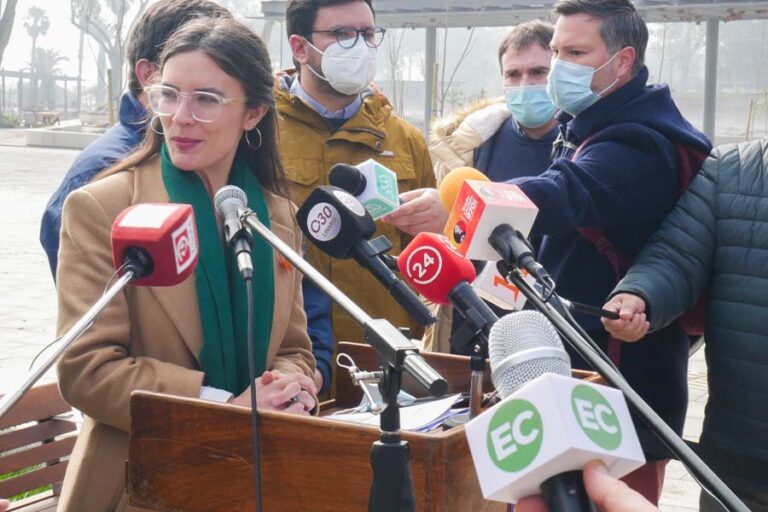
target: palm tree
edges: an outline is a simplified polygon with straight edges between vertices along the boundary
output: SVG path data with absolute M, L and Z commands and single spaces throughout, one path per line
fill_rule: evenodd
M 24 26 L 32 40 L 32 50 L 30 66 L 34 75 L 36 75 L 37 67 L 35 60 L 37 45 L 36 47 L 37 38 L 46 34 L 50 26 L 50 22 L 43 8 L 33 6 L 28 9 L 28 13 L 25 19 Z M 37 106 L 37 77 L 33 76 L 33 106 Z
M 38 48 L 37 47 L 35 56 L 36 70 L 41 79 L 41 84 L 43 92 L 43 99 L 42 103 L 47 104 L 49 109 L 55 108 L 55 81 L 54 76 L 63 74 L 58 64 L 65 61 L 69 61 L 68 57 L 62 56 L 59 50 Z

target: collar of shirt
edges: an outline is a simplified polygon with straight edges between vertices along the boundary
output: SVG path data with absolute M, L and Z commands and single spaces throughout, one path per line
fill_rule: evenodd
M 362 105 L 362 95 L 358 94 L 350 104 L 343 108 L 334 112 L 330 111 L 310 96 L 301 86 L 298 77 L 292 81 L 290 88 L 290 93 L 304 101 L 322 117 L 329 119 L 351 119 L 358 112 Z

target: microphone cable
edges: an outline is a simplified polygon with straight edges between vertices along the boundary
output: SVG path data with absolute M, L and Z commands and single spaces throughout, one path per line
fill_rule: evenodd
M 251 414 L 252 433 L 254 476 L 254 485 L 256 504 L 256 512 L 261 512 L 262 508 L 262 498 L 260 476 L 260 463 L 259 440 L 258 432 L 259 424 L 257 407 L 256 386 L 255 382 L 256 378 L 255 373 L 253 327 L 254 329 L 254 307 L 252 293 L 252 277 L 245 278 L 247 301 L 247 329 L 246 329 L 248 353 L 248 367 L 250 384 Z

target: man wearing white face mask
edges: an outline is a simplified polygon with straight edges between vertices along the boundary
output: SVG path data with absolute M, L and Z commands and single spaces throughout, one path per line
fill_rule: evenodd
M 372 157 L 397 173 L 399 190 L 408 201 L 429 209 L 439 206 L 439 199 L 419 191 L 425 189 L 433 190 L 435 183 L 431 160 L 423 136 L 419 130 L 394 114 L 388 100 L 370 85 L 376 74 L 376 50 L 383 41 L 385 30 L 376 26 L 372 0 L 289 0 L 286 9 L 286 25 L 296 70 L 288 70 L 277 80 L 275 92 L 280 132 L 279 148 L 288 179 L 293 201 L 300 205 L 315 187 L 327 184 L 330 167 L 338 163 L 358 164 Z M 308 243 L 307 257 L 311 263 L 374 318 L 385 318 L 398 326 L 410 327 L 414 335 L 421 336 L 421 330 L 370 273 L 360 268 L 354 261 L 331 259 Z M 333 333 L 336 340 L 362 341 L 362 331 L 350 318 L 334 306 L 332 313 Z M 396 255 L 411 239 L 393 225 L 377 222 L 378 233 L 386 236 L 393 244 Z
M 710 141 L 684 119 L 673 102 L 667 85 L 647 85 L 648 71 L 643 63 L 648 37 L 647 26 L 629 0 L 561 0 L 554 6 L 558 17 L 551 46 L 554 54 L 548 81 L 548 93 L 560 112 L 556 115 L 559 131 L 552 166 L 540 176 L 512 179 L 541 210 L 530 233 L 539 259 L 556 281 L 558 292 L 568 299 L 599 307 L 674 204 L 711 149 Z M 602 330 L 599 318 L 575 315 L 578 322 L 615 362 L 630 384 L 679 435 L 682 430 L 687 404 L 687 372 L 688 338 L 676 323 L 646 336 L 640 344 L 622 344 Z M 657 504 L 668 453 L 641 422 L 635 422 L 649 464 L 629 476 L 628 483 Z M 571 352 L 574 367 L 586 367 L 586 363 Z
M 551 155 L 552 145 L 558 133 L 554 116 L 556 110 L 545 89 L 552 56 L 550 45 L 554 30 L 554 25 L 538 20 L 518 24 L 505 36 L 498 49 L 498 59 L 505 92 L 504 100 L 492 101 L 482 100 L 464 110 L 438 120 L 432 126 L 432 141 L 430 149 L 438 185 L 451 169 L 465 166 L 474 167 L 485 174 L 493 181 L 505 181 L 516 177 L 537 175 L 547 169 L 552 162 Z M 427 328 L 424 339 L 425 346 L 435 352 L 450 352 L 450 339 L 452 335 L 460 336 L 460 316 L 453 316 L 451 306 L 437 306 L 436 311 L 438 322 Z

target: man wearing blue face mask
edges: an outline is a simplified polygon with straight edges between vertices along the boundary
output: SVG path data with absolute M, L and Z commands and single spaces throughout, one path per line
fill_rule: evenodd
M 296 70 L 285 71 L 276 82 L 274 92 L 279 118 L 280 139 L 279 150 L 289 183 L 292 200 L 300 206 L 316 186 L 328 184 L 329 169 L 337 163 L 358 164 L 368 159 L 376 160 L 396 173 L 399 190 L 409 205 L 435 212 L 446 221 L 436 192 L 431 160 L 423 136 L 419 130 L 394 114 L 386 97 L 370 85 L 376 74 L 377 49 L 383 41 L 385 30 L 376 24 L 372 0 L 288 0 L 286 8 L 286 27 Z M 410 327 L 414 335 L 421 335 L 421 329 L 370 274 L 351 260 L 332 259 L 308 243 L 306 256 L 312 264 L 361 307 L 375 318 L 385 318 L 397 326 Z M 335 340 L 363 341 L 363 333 L 359 326 L 335 305 L 332 310 L 332 327 Z M 402 227 L 377 222 L 378 234 L 384 234 L 393 244 L 396 254 L 410 241 Z M 316 378 L 327 388 L 331 381 L 330 364 L 319 364 L 320 371 Z M 328 352 L 333 350 L 332 341 L 328 340 Z
M 647 85 L 648 72 L 643 63 L 648 37 L 647 27 L 629 0 L 561 0 L 554 6 L 558 17 L 551 46 L 554 54 L 548 80 L 548 92 L 559 111 L 557 115 L 559 134 L 555 145 L 553 165 L 540 176 L 512 179 L 541 210 L 531 232 L 538 258 L 556 281 L 558 292 L 568 299 L 600 307 L 631 262 L 671 209 L 711 148 L 709 140 L 684 119 L 673 102 L 667 85 Z M 631 385 L 674 430 L 681 434 L 686 411 L 688 338 L 677 323 L 646 336 L 640 344 L 622 344 L 602 330 L 599 318 L 576 315 L 576 319 L 614 361 Z M 641 423 L 635 423 L 649 464 L 629 477 L 629 483 L 656 504 L 660 493 L 667 452 Z M 587 366 L 575 353 L 570 354 L 575 367 Z
M 517 177 L 538 175 L 549 167 L 552 161 L 551 156 L 552 145 L 558 133 L 554 116 L 556 109 L 545 90 L 552 57 L 550 45 L 554 30 L 554 26 L 538 19 L 516 25 L 505 37 L 498 49 L 498 58 L 505 91 L 504 102 L 483 100 L 465 110 L 436 121 L 432 127 L 433 140 L 430 150 L 438 183 L 454 168 L 468 166 L 478 169 L 494 181 L 504 181 Z M 450 352 L 450 336 L 460 336 L 459 317 L 453 317 L 451 306 L 439 306 L 436 312 L 439 322 L 427 328 L 424 341 L 431 351 Z
M 505 103 L 481 101 L 467 109 L 435 122 L 433 126 L 433 141 L 430 147 L 438 182 L 454 167 L 473 166 L 485 174 L 493 181 L 504 181 L 515 177 L 536 175 L 544 171 L 551 163 L 551 146 L 557 135 L 555 116 L 556 109 L 546 92 L 547 77 L 550 67 L 551 51 L 549 47 L 554 30 L 553 25 L 537 20 L 516 25 L 507 35 L 499 47 L 498 56 L 505 92 Z M 512 167 L 510 161 L 516 162 Z

